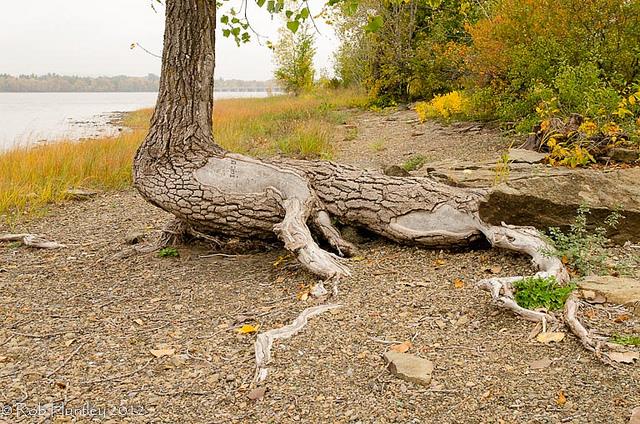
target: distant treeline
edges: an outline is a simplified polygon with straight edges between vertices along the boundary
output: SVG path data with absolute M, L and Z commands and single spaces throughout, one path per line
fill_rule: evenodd
M 149 74 L 145 77 L 118 76 L 110 77 L 89 77 L 65 76 L 56 74 L 11 76 L 7 74 L 0 74 L 0 92 L 157 92 L 160 78 L 154 74 Z M 252 81 L 216 79 L 215 84 L 215 91 L 279 91 L 279 87 L 273 80 L 265 81 Z

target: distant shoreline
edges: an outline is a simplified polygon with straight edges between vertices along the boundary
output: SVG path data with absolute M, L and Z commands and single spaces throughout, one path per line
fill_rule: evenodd
M 89 90 L 63 91 L 53 91 L 49 90 L 45 91 L 18 91 L 0 90 L 0 93 L 19 93 L 23 94 L 36 93 L 40 94 L 49 93 L 157 93 L 157 90 L 117 90 L 119 91 L 107 90 L 103 91 L 99 90 L 87 91 Z M 269 92 L 278 93 L 285 93 L 285 91 L 279 88 L 275 89 L 268 89 L 258 88 L 250 89 L 239 87 L 240 88 L 218 89 L 214 89 L 214 93 L 246 92 L 247 93 L 265 93 Z

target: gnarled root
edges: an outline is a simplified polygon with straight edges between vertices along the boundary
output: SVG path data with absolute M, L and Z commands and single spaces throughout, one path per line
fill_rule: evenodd
M 594 352 L 599 356 L 600 346 L 591 336 L 588 331 L 578 319 L 577 317 L 577 313 L 579 309 L 579 300 L 576 294 L 572 293 L 566 300 L 564 310 L 564 318 L 565 322 L 572 332 L 580 341 L 583 346 L 588 350 Z
M 56 242 L 50 241 L 38 235 L 34 234 L 26 234 L 10 234 L 0 235 L 0 242 L 20 242 L 26 246 L 36 248 L 51 249 L 63 248 L 67 246 Z
M 304 328 L 311 317 L 318 315 L 332 309 L 341 307 L 341 305 L 335 304 L 327 304 L 308 308 L 302 311 L 296 319 L 290 324 L 283 327 L 270 330 L 264 333 L 258 334 L 255 344 L 255 352 L 256 370 L 254 378 L 254 384 L 264 381 L 268 374 L 267 366 L 271 359 L 271 350 L 274 339 L 290 338 Z
M 337 279 L 350 276 L 350 273 L 347 267 L 341 263 L 339 257 L 320 248 L 314 240 L 306 224 L 309 214 L 309 210 L 302 201 L 296 198 L 282 200 L 282 205 L 285 210 L 285 216 L 282 222 L 274 226 L 274 231 L 283 242 L 286 249 L 296 254 L 299 261 L 303 266 L 313 273 L 327 279 Z
M 513 282 L 521 280 L 524 277 L 504 277 L 500 278 L 485 279 L 477 283 L 478 287 L 491 293 L 493 301 L 497 306 L 511 311 L 527 320 L 537 322 L 545 322 L 550 323 L 556 321 L 556 318 L 551 314 L 541 311 L 536 311 L 524 308 L 517 304 L 513 297 L 513 289 L 511 285 Z

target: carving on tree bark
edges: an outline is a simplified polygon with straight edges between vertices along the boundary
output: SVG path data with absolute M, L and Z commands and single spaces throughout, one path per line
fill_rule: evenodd
M 395 177 L 332 162 L 279 159 L 263 161 L 225 151 L 213 141 L 212 130 L 215 2 L 206 0 L 167 0 L 163 58 L 159 94 L 149 133 L 137 152 L 134 163 L 134 185 L 145 199 L 172 214 L 187 227 L 202 233 L 218 233 L 236 236 L 268 238 L 276 235 L 308 271 L 327 279 L 338 280 L 349 276 L 349 270 L 338 255 L 321 249 L 312 236 L 312 232 L 328 241 L 339 255 L 349 255 L 355 250 L 331 224 L 331 217 L 350 224 L 363 227 L 394 241 L 430 247 L 464 246 L 484 237 L 494 246 L 524 253 L 531 256 L 540 276 L 555 276 L 561 283 L 568 280 L 567 270 L 558 258 L 545 256 L 540 252 L 549 246 L 533 228 L 489 225 L 480 219 L 477 206 L 488 195 L 485 190 L 452 187 L 426 177 Z M 511 283 L 521 276 L 480 281 L 477 286 L 490 292 L 496 304 L 528 319 L 536 321 L 553 321 L 554 317 L 545 312 L 525 310 L 513 301 Z M 582 326 L 570 325 L 587 346 Z M 266 350 L 262 360 L 266 362 L 269 356 Z M 266 364 L 258 363 L 259 370 Z

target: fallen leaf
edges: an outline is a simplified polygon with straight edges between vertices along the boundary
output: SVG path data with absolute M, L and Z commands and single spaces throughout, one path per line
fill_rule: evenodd
M 276 283 L 280 283 L 284 282 L 285 278 L 282 276 L 278 276 L 280 277 L 277 277 L 275 281 Z
M 569 263 L 569 260 L 567 256 L 565 255 L 563 255 L 561 259 L 561 262 L 565 265 Z
M 144 323 L 141 319 L 137 318 L 137 319 L 132 320 L 137 324 L 142 326 Z
M 619 323 L 621 323 L 630 319 L 632 317 L 628 314 L 622 314 L 620 315 L 614 319 L 614 322 Z
M 588 318 L 593 319 L 597 314 L 596 310 L 592 309 L 585 309 L 583 313 Z
M 241 334 L 248 334 L 257 332 L 260 326 L 259 325 L 255 325 L 245 324 L 237 329 L 237 331 Z
M 399 344 L 393 345 L 390 348 L 392 351 L 400 353 L 404 353 L 408 351 L 411 348 L 412 344 L 410 341 L 403 341 L 405 342 Z
M 547 357 L 546 357 L 539 360 L 533 361 L 529 364 L 530 368 L 535 370 L 539 369 L 543 369 L 548 367 L 552 364 L 552 360 L 551 360 Z
M 628 351 L 626 352 L 610 352 L 606 355 L 612 360 L 619 363 L 625 363 L 629 364 L 634 362 L 636 360 L 640 359 L 640 354 L 637 352 Z
M 441 266 L 445 264 L 447 262 L 443 259 L 440 258 L 435 260 L 435 266 Z
M 170 356 L 174 354 L 175 354 L 175 349 L 169 348 L 163 348 L 161 349 L 151 349 L 150 352 L 152 355 L 158 358 L 165 356 Z
M 558 342 L 562 341 L 565 337 L 565 333 L 561 332 L 545 332 L 541 333 L 536 336 L 536 340 L 540 342 L 545 344 L 553 342 Z
M 162 299 L 160 298 L 153 298 L 148 301 L 151 303 L 156 303 L 160 301 Z
M 65 347 L 68 347 L 75 342 L 75 339 L 69 339 L 71 340 L 66 340 L 64 343 Z
M 0 354 L 0 362 L 3 362 L 7 360 L 9 358 L 6 356 L 1 356 Z
M 456 324 L 457 326 L 461 326 L 469 322 L 469 319 L 467 315 L 463 315 L 457 320 Z
M 263 398 L 265 394 L 266 390 L 266 387 L 257 387 L 259 388 L 255 388 L 248 393 L 247 397 L 252 400 L 258 400 Z
M 357 358 L 360 359 L 365 359 L 367 355 L 369 352 L 365 350 L 365 351 L 362 352 L 357 355 Z
M 567 401 L 567 400 L 566 396 L 562 390 L 560 390 L 557 397 L 556 402 L 558 406 L 564 406 Z
M 439 319 L 435 320 L 436 325 L 441 329 L 444 329 L 446 327 L 446 323 L 442 320 Z
M 489 271 L 494 274 L 497 274 L 501 272 L 502 271 L 502 267 L 497 265 L 489 268 Z
M 458 289 L 463 288 L 464 286 L 464 281 L 458 278 L 456 278 L 453 282 L 455 288 Z

